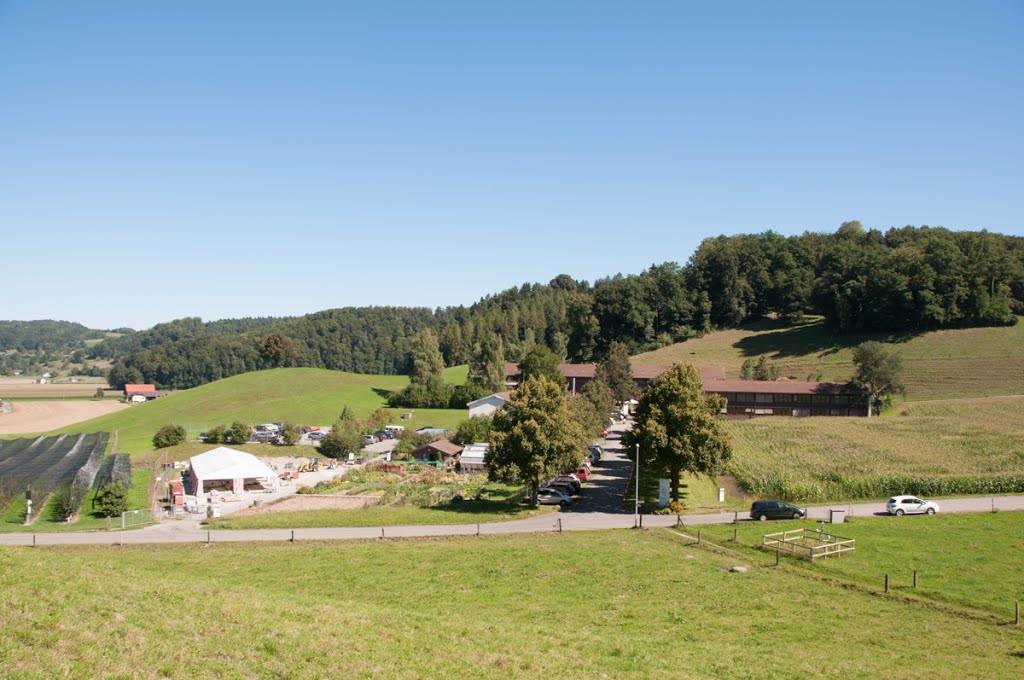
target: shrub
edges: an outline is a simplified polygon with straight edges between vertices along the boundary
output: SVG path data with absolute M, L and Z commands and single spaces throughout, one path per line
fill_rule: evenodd
M 128 510 L 127 490 L 121 482 L 115 481 L 107 484 L 102 488 L 97 496 L 97 501 L 101 514 L 106 517 L 111 517 L 119 515 Z
M 181 425 L 169 425 L 162 426 L 153 437 L 152 441 L 155 448 L 159 449 L 174 446 L 183 443 L 186 439 L 187 435 L 186 431 Z
M 55 514 L 62 520 L 67 521 L 78 511 L 82 500 L 81 495 L 77 494 L 70 486 L 65 486 L 60 489 L 54 494 L 52 506 Z

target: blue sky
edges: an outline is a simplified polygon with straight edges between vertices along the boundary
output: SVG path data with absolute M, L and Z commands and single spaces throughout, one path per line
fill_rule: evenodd
M 904 2 L 854 3 L 520 2 L 7 2 L 0 0 L 0 319 L 62 318 L 97 327 L 144 327 L 174 318 L 296 315 L 343 305 L 460 305 L 525 281 L 547 281 L 562 272 L 584 279 L 640 271 L 656 261 L 686 261 L 703 237 L 740 232 L 830 230 L 853 218 L 872 228 L 923 224 L 1024 235 L 1024 2 Z

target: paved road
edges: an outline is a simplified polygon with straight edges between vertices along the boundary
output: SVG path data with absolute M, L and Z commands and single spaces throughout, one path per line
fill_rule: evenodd
M 628 528 L 635 526 L 635 515 L 621 511 L 622 495 L 629 477 L 631 464 L 620 447 L 619 438 L 626 425 L 614 427 L 608 439 L 607 452 L 577 505 L 570 511 L 508 522 L 456 525 L 401 526 L 378 528 L 337 528 L 230 530 L 208 531 L 201 528 L 198 521 L 183 521 L 164 523 L 137 530 L 110 533 L 102 532 L 25 534 L 0 534 L 0 545 L 33 545 L 70 544 L 119 544 L 263 541 L 370 539 L 484 534 L 489 535 L 546 532 L 558 530 L 571 531 Z M 942 513 L 984 512 L 993 510 L 1024 510 L 1024 496 L 999 496 L 939 500 Z M 807 507 L 810 520 L 827 520 L 831 509 L 846 510 L 848 518 L 887 514 L 884 503 L 856 503 Z M 744 513 L 725 512 L 699 515 L 684 515 L 681 520 L 688 526 L 729 523 L 735 520 L 750 521 Z M 643 515 L 644 527 L 674 526 L 678 521 L 675 516 Z M 917 518 L 906 518 L 900 521 L 913 521 Z

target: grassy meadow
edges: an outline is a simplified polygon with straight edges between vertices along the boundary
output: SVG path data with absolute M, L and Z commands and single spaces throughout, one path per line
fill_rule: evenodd
M 908 400 L 950 399 L 967 397 L 1024 394 L 1024 322 L 1011 327 L 958 329 L 899 335 L 874 333 L 866 334 L 832 335 L 819 319 L 805 324 L 791 327 L 770 323 L 755 324 L 745 329 L 721 331 L 636 356 L 632 361 L 639 365 L 668 365 L 678 362 L 724 367 L 729 378 L 738 378 L 743 360 L 764 354 L 779 367 L 783 376 L 803 380 L 819 372 L 826 381 L 847 381 L 853 374 L 852 349 L 866 340 L 877 340 L 892 344 L 903 356 Z
M 215 425 L 239 420 L 249 423 L 288 421 L 304 424 L 331 425 L 347 403 L 360 418 L 385 405 L 388 393 L 408 385 L 407 376 L 372 376 L 309 368 L 290 368 L 246 373 L 187 390 L 178 391 L 156 400 L 134 406 L 130 409 L 63 428 L 59 432 L 103 431 L 118 432 L 119 451 L 134 454 L 152 450 L 152 436 L 163 425 L 173 423 L 186 427 L 193 436 Z M 404 410 L 394 410 L 396 423 L 401 421 L 408 428 L 435 427 L 450 428 L 466 417 L 465 410 L 414 409 L 412 420 L 400 421 L 399 417 Z M 466 366 L 447 369 L 446 378 L 451 382 L 465 381 Z
M 0 658 L 6 674 L 19 677 L 94 676 L 98 668 L 108 676 L 179 677 L 444 677 L 448 678 L 576 676 L 583 677 L 653 677 L 810 678 L 841 673 L 842 677 L 1017 678 L 1024 672 L 1024 633 L 1016 629 L 812 579 L 799 568 L 775 568 L 690 546 L 667 530 L 623 531 L 329 543 L 0 548 L 0 582 L 8 614 L 5 635 L 0 636 Z M 748 573 L 729 573 L 730 565 L 751 564 Z
M 881 418 L 767 418 L 727 421 L 726 425 L 735 449 L 729 468 L 741 487 L 753 496 L 778 496 L 797 501 L 821 501 L 884 497 L 899 492 L 940 495 L 1021 491 L 1024 483 L 1024 397 L 907 405 L 904 414 Z
M 1013 618 L 1015 600 L 1024 598 L 1024 562 L 1019 558 L 1024 552 L 1024 512 L 958 514 L 940 514 L 930 517 L 923 516 L 855 518 L 842 525 L 826 525 L 826 530 L 857 541 L 855 552 L 842 557 L 819 560 L 813 564 L 806 560 L 787 558 L 785 564 L 828 579 L 840 579 L 872 590 L 884 590 L 884 576 L 889 573 L 891 592 L 990 616 L 996 622 L 1005 622 Z M 726 547 L 742 547 L 752 559 L 773 564 L 775 555 L 758 550 L 763 534 L 814 525 L 806 522 L 787 521 L 769 523 L 741 522 L 737 525 L 739 546 L 731 542 L 734 525 L 700 527 L 704 536 Z M 913 570 L 918 570 L 918 589 L 913 588 Z

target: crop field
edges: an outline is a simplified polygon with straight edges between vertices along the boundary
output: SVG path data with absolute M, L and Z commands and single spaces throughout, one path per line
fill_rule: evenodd
M 577 676 L 582 677 L 648 677 L 813 678 L 841 673 L 842 677 L 1019 678 L 1024 671 L 1024 635 L 1020 630 L 809 578 L 802 570 L 771 567 L 689 546 L 668 531 L 656 530 L 339 543 L 168 545 L 84 547 L 0 548 L 0 583 L 8 615 L 0 649 L 6 673 L 16 676 L 92 676 L 99 667 L 106 675 L 181 678 L 200 676 L 453 678 Z M 202 615 L 183 620 L 167 611 L 187 611 L 195 601 L 203 601 Z M 751 566 L 747 573 L 729 573 L 735 563 Z
M 128 408 L 126 404 L 110 400 L 77 399 L 55 400 L 40 401 L 14 401 L 10 403 L 11 412 L 0 416 L 0 435 L 23 435 L 50 431 Z
M 899 493 L 930 495 L 1024 492 L 1024 397 L 909 404 L 903 414 L 871 419 L 830 417 L 808 418 L 764 418 L 726 423 L 734 445 L 734 455 L 729 467 L 742 489 L 751 495 L 777 497 L 798 501 L 821 501 L 880 498 Z
M 30 399 L 94 398 L 97 388 L 107 388 L 106 380 L 97 377 L 95 382 L 63 383 L 56 383 L 36 384 L 30 381 L 12 379 L 0 380 L 0 397 L 8 399 Z
M 853 374 L 852 349 L 865 340 L 876 340 L 889 343 L 903 355 L 908 400 L 919 400 L 1024 394 L 1024 322 L 1011 327 L 958 329 L 904 335 L 874 334 L 831 335 L 819 321 L 793 327 L 762 324 L 745 329 L 721 331 L 636 356 L 632 361 L 639 365 L 667 365 L 683 361 L 700 365 L 724 367 L 729 378 L 738 379 L 743 360 L 764 354 L 779 367 L 783 376 L 803 380 L 820 371 L 823 381 L 848 381 Z
M 191 389 L 174 392 L 156 400 L 134 406 L 116 413 L 62 428 L 62 432 L 99 431 L 118 431 L 120 449 L 134 454 L 152 450 L 152 436 L 163 425 L 172 423 L 184 426 L 194 435 L 220 423 L 229 424 L 236 419 L 248 423 L 288 421 L 299 424 L 332 425 L 346 404 L 353 409 L 358 417 L 365 417 L 375 409 L 385 407 L 388 392 L 401 389 L 408 384 L 407 376 L 372 376 L 309 368 L 290 368 L 246 373 Z M 396 420 L 410 429 L 433 427 L 451 428 L 466 417 L 466 410 L 414 409 L 412 420 L 398 420 L 405 409 L 392 410 Z M 465 380 L 465 366 L 446 370 L 446 378 L 451 381 Z

